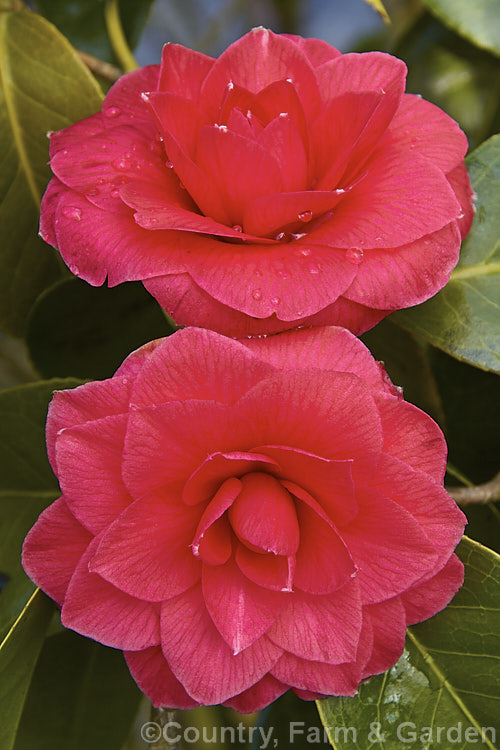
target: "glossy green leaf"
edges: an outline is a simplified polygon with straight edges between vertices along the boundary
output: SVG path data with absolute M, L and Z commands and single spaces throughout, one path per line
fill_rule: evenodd
M 160 307 L 139 282 L 128 283 L 112 288 L 92 286 L 74 277 L 57 284 L 40 296 L 31 313 L 27 328 L 27 343 L 31 359 L 36 367 L 44 377 L 65 376 L 100 379 L 110 377 L 130 352 L 153 339 L 168 335 L 175 330 L 168 322 Z
M 140 700 L 141 694 L 131 677 L 121 652 L 104 646 L 68 631 L 47 638 L 40 655 L 29 690 L 13 750 L 55 750 L 59 748 L 66 750 L 119 750 L 127 736 Z
M 476 213 L 471 231 L 463 244 L 459 262 L 445 288 L 434 297 L 422 305 L 396 313 L 391 319 L 405 328 L 423 337 L 431 343 L 459 359 L 464 360 L 484 369 L 500 372 L 500 216 L 498 209 L 500 198 L 500 134 L 491 138 L 466 158 L 472 184 L 477 194 Z
M 58 492 L 58 484 L 47 459 L 45 441 L 45 422 L 48 405 L 55 390 L 75 387 L 82 382 L 74 379 L 55 379 L 48 381 L 41 381 L 0 391 L 0 490 L 12 490 L 28 494 L 43 492 Z
M 355 698 L 329 698 L 317 703 L 324 725 L 328 727 L 333 746 L 339 750 L 365 750 L 372 747 L 381 750 L 400 750 L 405 747 L 449 750 L 454 747 L 465 749 L 495 750 L 500 729 L 499 723 L 500 677 L 498 666 L 500 655 L 500 555 L 464 537 L 457 550 L 466 567 L 465 584 L 451 604 L 434 618 L 408 629 L 405 652 L 397 664 L 386 673 L 366 681 Z M 354 728 L 346 735 L 341 728 Z
M 55 25 L 72 43 L 76 47 L 103 60 L 117 62 L 112 52 L 106 28 L 104 12 L 105 4 L 104 0 L 74 0 L 70 3 L 65 0 L 37 0 L 36 5 L 39 11 Z M 120 0 L 119 6 L 121 23 L 128 42 L 132 48 L 137 44 L 150 8 L 154 0 Z
M 44 18 L 28 11 L 0 13 L 0 160 L 2 167 L 0 174 L 0 328 L 14 335 L 22 335 L 26 315 L 39 293 L 62 273 L 62 266 L 55 252 L 37 236 L 40 200 L 49 178 L 47 131 L 60 129 L 100 109 L 102 94 L 97 84 L 66 39 Z
M 500 0 L 422 0 L 423 4 L 429 8 L 442 22 L 472 42 L 479 47 L 486 49 L 500 56 Z
M 54 608 L 53 604 L 40 590 L 36 590 L 5 637 L 0 644 L 0 704 L 2 708 L 2 719 L 0 723 L 0 747 L 4 750 L 12 750 L 20 718 L 32 676 Z
M 24 538 L 42 510 L 59 495 L 53 491 L 31 493 L 8 491 L 0 491 L 0 579 L 2 583 L 0 595 L 0 638 L 3 638 L 10 627 L 24 607 L 35 590 L 35 586 L 24 572 L 21 566 L 21 549 Z

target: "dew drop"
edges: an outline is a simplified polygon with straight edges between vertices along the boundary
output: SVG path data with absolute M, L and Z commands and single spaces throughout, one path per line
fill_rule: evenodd
M 131 165 L 130 161 L 123 157 L 121 157 L 116 159 L 111 163 L 116 170 L 121 171 L 125 171 L 129 169 L 130 169 Z
M 314 264 L 310 264 L 308 267 L 308 269 L 309 273 L 315 275 L 319 273 L 320 271 L 320 269 L 318 265 Z
M 362 248 L 350 248 L 346 250 L 345 256 L 347 261 L 355 265 L 359 265 L 362 262 L 364 254 Z
M 254 300 L 259 301 L 262 299 L 262 290 L 259 288 L 257 288 L 252 291 L 252 296 Z
M 75 275 L 78 276 L 79 272 L 79 267 L 74 264 L 70 264 L 69 267 L 70 272 Z
M 281 301 L 279 297 L 272 297 L 270 300 L 271 304 L 275 306 L 279 305 L 280 301 Z
M 155 217 L 146 216 L 142 216 L 141 219 L 141 225 L 142 227 L 147 229 L 152 228 L 158 225 L 159 223 L 159 219 Z
M 403 392 L 403 388 L 400 386 L 396 386 L 396 394 L 397 398 L 399 401 L 403 400 L 404 395 Z
M 282 270 L 278 270 L 278 276 L 284 280 L 285 280 L 288 278 L 288 274 L 284 271 Z
M 242 226 L 237 224 L 236 224 L 232 226 L 232 229 L 237 232 L 241 233 L 243 230 Z
M 86 196 L 90 197 L 94 197 L 98 195 L 99 195 L 100 192 L 98 188 L 90 188 L 84 191 Z
M 121 113 L 121 109 L 115 106 L 111 106 L 107 108 L 106 108 L 103 113 L 106 117 L 112 119 L 118 117 Z
M 110 192 L 110 196 L 113 198 L 119 198 L 119 191 L 118 189 L 114 189 Z
M 75 206 L 65 206 L 62 210 L 62 214 L 67 218 L 77 221 L 81 221 L 81 216 L 82 214 L 81 209 Z
M 283 231 L 278 233 L 275 237 L 276 240 L 280 242 L 288 242 L 295 238 L 294 237 L 290 232 L 285 232 Z
M 174 166 L 172 162 L 168 160 L 165 163 L 168 169 L 173 169 Z
M 298 218 L 301 222 L 305 223 L 309 222 L 312 218 L 313 215 L 311 210 L 306 210 L 298 214 Z
M 254 275 L 258 277 L 262 277 L 262 271 L 258 269 L 255 269 L 254 271 Z
M 303 247 L 295 250 L 295 254 L 300 257 L 306 257 L 310 256 L 311 252 L 310 248 Z

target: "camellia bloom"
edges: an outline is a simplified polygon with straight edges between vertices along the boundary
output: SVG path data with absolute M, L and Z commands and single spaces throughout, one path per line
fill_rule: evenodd
M 139 279 L 179 324 L 204 326 L 232 336 L 271 333 L 302 325 L 343 325 L 358 333 L 374 325 L 389 312 L 425 301 L 445 285 L 458 258 L 461 236 L 468 231 L 472 217 L 471 188 L 463 160 L 468 142 L 456 123 L 434 105 L 404 92 L 406 68 L 401 60 L 379 52 L 343 55 L 323 41 L 280 35 L 258 27 L 230 46 L 217 60 L 174 44 L 165 45 L 161 66 L 150 66 L 123 76 L 106 96 L 101 112 L 51 136 L 51 166 L 55 175 L 43 200 L 41 232 L 46 241 L 58 248 L 72 271 L 94 285 Z
M 406 625 L 428 618 L 446 605 L 462 583 L 463 567 L 453 551 L 463 532 L 464 516 L 442 487 L 447 450 L 441 431 L 428 416 L 404 400 L 361 342 L 343 328 L 302 330 L 242 343 L 202 329 L 185 329 L 130 354 L 113 378 L 54 394 L 47 423 L 48 452 L 64 495 L 44 511 L 24 543 L 23 564 L 30 577 L 62 607 L 62 624 L 112 647 L 123 649 L 133 677 L 155 704 L 182 708 L 223 702 L 245 712 L 265 706 L 290 687 L 304 699 L 327 694 L 353 695 L 362 679 L 390 668 L 403 651 Z

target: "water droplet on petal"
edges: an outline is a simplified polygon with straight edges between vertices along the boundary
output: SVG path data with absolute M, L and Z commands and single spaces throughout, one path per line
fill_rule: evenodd
M 232 226 L 232 229 L 237 232 L 241 232 L 240 233 L 244 230 L 243 229 L 241 225 L 236 224 Z
M 147 229 L 152 228 L 158 225 L 160 220 L 156 217 L 146 216 L 141 216 L 141 225 L 142 227 Z
M 308 267 L 308 269 L 309 273 L 314 275 L 319 273 L 320 271 L 320 269 L 318 265 L 316 264 L 310 264 Z
M 262 299 L 262 290 L 259 288 L 257 288 L 252 291 L 252 296 L 254 300 L 259 301 Z
M 295 250 L 295 254 L 300 257 L 307 257 L 311 254 L 311 250 L 309 248 L 305 247 L 300 247 L 302 248 L 298 248 Z
M 110 196 L 113 198 L 119 198 L 119 191 L 118 189 L 114 189 L 110 192 Z
M 354 247 L 346 250 L 345 256 L 347 261 L 355 265 L 359 265 L 362 262 L 364 253 L 362 249 Z
M 95 188 L 90 188 L 84 191 L 84 192 L 86 196 L 90 197 L 94 197 L 98 195 L 99 195 L 100 192 L 99 189 Z
M 270 300 L 271 304 L 275 306 L 279 305 L 280 301 L 281 301 L 279 297 L 272 297 Z
M 306 223 L 310 221 L 311 220 L 313 215 L 311 210 L 306 210 L 304 211 L 299 213 L 298 215 L 298 219 L 302 222 Z
M 116 159 L 111 163 L 116 170 L 121 171 L 125 171 L 129 169 L 130 169 L 131 165 L 130 161 L 123 157 L 121 157 Z
M 114 118 L 118 117 L 121 113 L 121 109 L 115 106 L 110 106 L 103 111 L 104 116 L 108 118 Z
M 65 206 L 62 210 L 62 214 L 67 218 L 77 221 L 81 221 L 81 216 L 82 214 L 81 209 L 75 206 Z
M 79 267 L 74 264 L 70 264 L 69 267 L 70 272 L 74 274 L 74 275 L 78 275 L 79 273 Z
M 396 394 L 397 398 L 399 401 L 403 400 L 404 395 L 403 392 L 403 388 L 400 386 L 396 386 Z
M 254 271 L 254 275 L 258 277 L 262 277 L 262 271 L 258 269 L 255 269 Z
M 172 162 L 168 160 L 165 163 L 168 169 L 173 169 L 174 166 Z

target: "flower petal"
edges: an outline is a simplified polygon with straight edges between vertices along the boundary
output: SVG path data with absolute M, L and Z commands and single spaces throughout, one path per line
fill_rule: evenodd
M 374 638 L 372 655 L 364 669 L 363 677 L 369 677 L 386 671 L 395 664 L 403 652 L 406 635 L 406 621 L 405 610 L 400 596 L 363 608 L 363 614 L 370 619 Z
M 423 584 L 418 584 L 403 593 L 401 597 L 406 611 L 407 624 L 412 625 L 427 619 L 446 607 L 462 585 L 464 578 L 464 565 L 454 553 L 445 565 L 438 573 Z
M 163 655 L 160 647 L 156 646 L 139 651 L 125 651 L 125 657 L 132 676 L 141 690 L 151 701 L 155 707 L 164 706 L 186 709 L 193 708 L 198 705 L 186 692 L 180 682 L 176 679 Z
M 218 704 L 248 689 L 268 673 L 281 655 L 282 650 L 275 646 L 264 636 L 240 653 L 235 656 L 215 627 L 205 607 L 201 587 L 195 586 L 189 591 L 162 604 L 162 646 L 163 652 L 174 674 L 193 698 L 203 704 L 207 705 Z
M 183 489 L 182 498 L 187 505 L 193 505 L 210 499 L 222 484 L 236 476 L 240 478 L 250 472 L 268 469 L 275 464 L 270 458 L 255 452 L 249 453 L 233 451 L 231 452 L 210 454 L 188 479 Z M 238 494 L 242 488 L 238 487 Z
M 252 713 L 262 709 L 269 705 L 287 690 L 288 686 L 281 683 L 269 674 L 263 677 L 260 681 L 244 692 L 226 701 L 224 705 L 229 706 L 237 711 L 241 713 Z
M 215 62 L 213 58 L 178 44 L 166 43 L 163 48 L 158 87 L 159 91 L 172 93 L 196 102 L 198 98 L 201 87 L 206 76 Z

